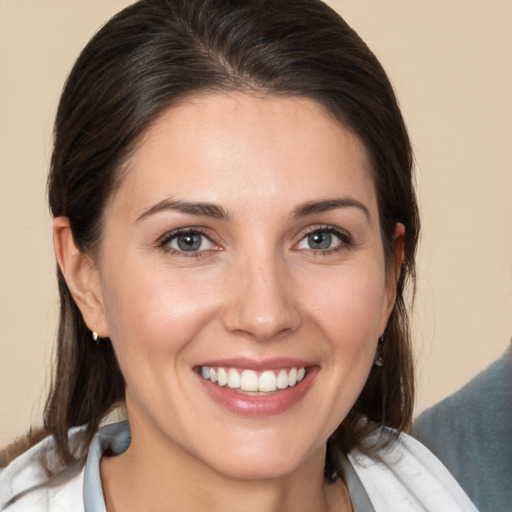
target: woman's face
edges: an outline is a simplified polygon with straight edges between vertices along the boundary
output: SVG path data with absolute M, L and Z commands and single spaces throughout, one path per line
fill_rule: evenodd
M 323 464 L 326 440 L 348 413 L 362 389 L 374 361 L 378 337 L 383 333 L 394 301 L 394 270 L 385 267 L 375 192 L 365 151 L 357 137 L 332 119 L 316 102 L 303 98 L 256 97 L 239 93 L 198 96 L 166 112 L 152 127 L 130 161 L 125 180 L 107 207 L 97 273 L 100 304 L 95 321 L 101 336 L 110 336 L 126 381 L 126 402 L 133 435 L 132 447 L 180 458 L 182 462 L 242 478 L 282 477 L 306 464 Z

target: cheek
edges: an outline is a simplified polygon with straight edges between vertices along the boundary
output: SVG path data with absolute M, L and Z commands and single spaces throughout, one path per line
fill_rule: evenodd
M 309 304 L 306 308 L 315 319 L 315 323 L 321 326 L 330 334 L 329 338 L 333 340 L 339 339 L 356 346 L 361 346 L 361 342 L 369 338 L 373 343 L 377 340 L 382 319 L 386 312 L 386 297 L 385 274 L 379 265 L 355 265 L 351 267 L 340 268 L 335 272 L 331 272 L 323 278 L 319 275 L 311 276 L 304 284 L 301 294 Z
M 363 388 L 373 364 L 378 339 L 385 310 L 385 277 L 379 266 L 366 266 L 360 271 L 346 268 L 332 274 L 330 280 L 324 280 L 324 287 L 319 287 L 320 282 L 318 274 L 315 287 L 312 282 L 305 284 L 303 296 L 307 296 L 309 307 L 305 307 L 309 312 L 311 323 L 317 329 L 318 339 L 323 341 L 317 345 L 324 354 L 325 368 L 330 378 L 326 385 L 326 408 L 336 412 L 335 416 L 340 420 L 347 414 Z M 335 419 L 333 426 L 338 426 Z
M 123 269 L 120 265 L 111 269 L 107 283 L 103 290 L 105 309 L 110 335 L 121 364 L 123 360 L 133 360 L 133 364 L 140 364 L 145 358 L 158 353 L 176 354 L 185 347 L 208 322 L 216 308 L 217 298 L 213 284 L 201 285 L 196 276 L 183 274 L 177 275 L 164 266 L 152 268 L 147 265 L 125 264 Z M 158 357 L 150 363 L 158 363 Z M 130 276 L 127 280 L 124 276 Z

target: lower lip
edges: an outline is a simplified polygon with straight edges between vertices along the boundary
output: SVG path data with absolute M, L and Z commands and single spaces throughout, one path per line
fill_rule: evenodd
M 228 410 L 238 415 L 245 416 L 267 416 L 280 414 L 291 408 L 299 402 L 307 392 L 315 376 L 318 372 L 318 367 L 311 367 L 302 381 L 294 386 L 265 395 L 259 395 L 253 396 L 240 393 L 226 386 L 222 387 L 215 384 L 199 375 L 198 376 L 203 386 L 209 395 L 214 401 Z

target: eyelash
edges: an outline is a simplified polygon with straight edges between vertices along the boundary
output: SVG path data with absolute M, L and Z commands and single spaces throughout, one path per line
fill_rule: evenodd
M 173 231 L 163 236 L 158 245 L 164 252 L 174 255 L 185 257 L 192 257 L 199 258 L 204 256 L 212 250 L 184 251 L 178 250 L 170 246 L 171 242 L 180 236 L 187 235 L 193 236 L 194 235 L 198 235 L 208 240 L 212 245 L 216 245 L 211 239 L 207 231 L 200 228 L 182 228 Z
M 310 227 L 305 231 L 301 233 L 299 241 L 293 246 L 296 246 L 302 242 L 308 237 L 316 233 L 327 233 L 335 236 L 341 241 L 334 247 L 323 249 L 302 249 L 314 255 L 314 256 L 331 255 L 350 248 L 354 245 L 354 241 L 351 235 L 345 231 L 330 225 L 319 225 Z
M 299 241 L 295 243 L 293 247 L 297 246 L 304 241 L 307 237 L 317 233 L 325 233 L 336 236 L 340 241 L 336 246 L 324 249 L 303 249 L 297 248 L 296 251 L 306 251 L 316 256 L 321 255 L 330 255 L 349 248 L 355 244 L 350 234 L 345 231 L 330 225 L 317 225 L 309 228 L 301 233 Z M 157 244 L 164 252 L 177 256 L 198 258 L 206 256 L 208 252 L 214 251 L 219 249 L 207 249 L 192 251 L 178 250 L 170 246 L 171 242 L 184 235 L 198 235 L 207 239 L 212 245 L 216 245 L 212 240 L 207 231 L 200 228 L 180 228 L 163 236 Z

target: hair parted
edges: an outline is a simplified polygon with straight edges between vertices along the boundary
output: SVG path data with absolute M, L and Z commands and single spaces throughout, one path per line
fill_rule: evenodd
M 397 299 L 388 324 L 382 349 L 383 367 L 374 367 L 356 404 L 329 440 L 325 471 L 326 479 L 338 469 L 338 454 L 361 446 L 366 435 L 383 424 L 399 431 L 406 429 L 411 421 L 414 390 L 408 319 L 404 298 L 406 283 L 415 278 L 415 254 L 419 230 L 419 221 L 412 176 L 413 159 L 409 139 L 392 86 L 376 57 L 338 14 L 318 0 L 141 0 L 121 11 L 100 29 L 78 57 L 65 85 L 57 113 L 54 131 L 54 147 L 48 184 L 48 195 L 52 215 L 68 217 L 77 248 L 94 256 L 101 239 L 103 215 L 107 203 L 122 180 L 125 165 L 151 124 L 166 110 L 193 95 L 217 91 L 245 91 L 249 93 L 307 97 L 323 105 L 332 116 L 359 136 L 369 155 L 377 196 L 382 238 L 388 265 L 394 262 L 393 234 L 398 221 L 405 226 L 404 260 L 397 287 Z M 67 464 L 87 449 L 103 415 L 124 397 L 124 381 L 109 339 L 95 345 L 59 269 L 58 277 L 61 306 L 56 365 L 44 417 L 46 431 L 55 436 L 61 459 Z M 81 450 L 72 450 L 67 443 L 67 429 L 79 425 L 86 425 Z

